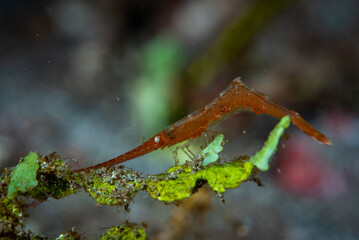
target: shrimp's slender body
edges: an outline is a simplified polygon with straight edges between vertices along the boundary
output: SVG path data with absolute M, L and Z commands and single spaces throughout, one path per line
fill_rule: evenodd
M 197 138 L 213 123 L 221 119 L 228 114 L 236 110 L 248 110 L 258 114 L 267 114 L 279 118 L 289 115 L 292 123 L 309 136 L 323 144 L 330 145 L 331 141 L 307 122 L 296 112 L 287 109 L 270 101 L 265 95 L 247 87 L 239 78 L 235 78 L 226 90 L 222 91 L 216 99 L 204 107 L 172 124 L 141 145 L 119 156 L 102 163 L 89 167 L 77 170 L 75 171 L 84 171 L 104 167 L 109 167 L 133 159 L 151 152 L 160 148 L 162 149 L 190 139 Z

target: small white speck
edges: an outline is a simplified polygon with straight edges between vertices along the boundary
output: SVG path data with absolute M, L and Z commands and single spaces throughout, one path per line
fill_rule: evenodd
M 280 174 L 282 174 L 281 168 L 280 170 L 278 167 L 277 172 Z
M 159 143 L 160 139 L 159 135 L 158 137 L 157 135 L 154 139 L 155 144 L 156 143 Z
M 116 178 L 116 173 L 117 172 L 113 171 L 111 177 L 112 179 Z
M 35 36 L 38 37 L 39 37 L 39 33 L 36 33 Z
M 244 131 L 241 133 L 246 134 L 246 130 L 242 130 Z
M 46 61 L 48 62 L 49 65 L 51 62 L 51 60 Z
M 240 83 L 241 83 L 241 77 L 238 77 L 234 79 L 233 82 Z
M 116 101 L 118 101 L 119 103 L 120 99 L 117 95 L 116 97 Z

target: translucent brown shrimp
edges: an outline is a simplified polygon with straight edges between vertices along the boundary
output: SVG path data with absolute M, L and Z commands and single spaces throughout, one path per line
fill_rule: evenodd
M 279 118 L 289 115 L 292 123 L 309 136 L 323 144 L 330 145 L 331 141 L 307 122 L 297 113 L 287 109 L 270 101 L 267 96 L 252 89 L 247 87 L 239 78 L 235 78 L 226 90 L 222 91 L 216 99 L 204 107 L 174 123 L 158 133 L 150 139 L 139 146 L 119 156 L 102 163 L 89 167 L 77 170 L 75 171 L 84 171 L 104 167 L 109 167 L 133 159 L 151 152 L 160 148 L 162 149 L 190 139 L 197 138 L 213 123 L 230 113 L 237 110 L 248 110 L 258 114 L 267 114 Z

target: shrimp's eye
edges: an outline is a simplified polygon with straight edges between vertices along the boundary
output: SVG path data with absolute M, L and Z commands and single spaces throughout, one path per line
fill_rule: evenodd
M 227 111 L 226 110 L 226 109 L 222 104 L 220 107 L 220 111 L 223 112 Z
M 160 139 L 160 137 L 159 136 L 155 136 L 154 141 L 155 143 L 159 143 Z

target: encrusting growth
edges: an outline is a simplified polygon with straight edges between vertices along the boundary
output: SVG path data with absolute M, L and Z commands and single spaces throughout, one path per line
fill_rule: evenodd
M 210 103 L 202 108 L 172 124 L 141 145 L 119 156 L 102 163 L 86 168 L 75 170 L 76 172 L 85 171 L 102 167 L 109 167 L 135 158 L 144 155 L 160 148 L 162 149 L 190 139 L 197 138 L 213 123 L 221 119 L 228 114 L 240 110 L 245 111 L 245 110 L 254 112 L 256 114 L 267 114 L 277 118 L 281 118 L 288 115 L 292 123 L 309 136 L 323 144 L 330 145 L 331 141 L 302 118 L 298 113 L 271 102 L 267 96 L 261 93 L 257 92 L 252 88 L 247 87 L 238 77 L 234 79 L 228 88 L 220 93 L 219 96 Z

